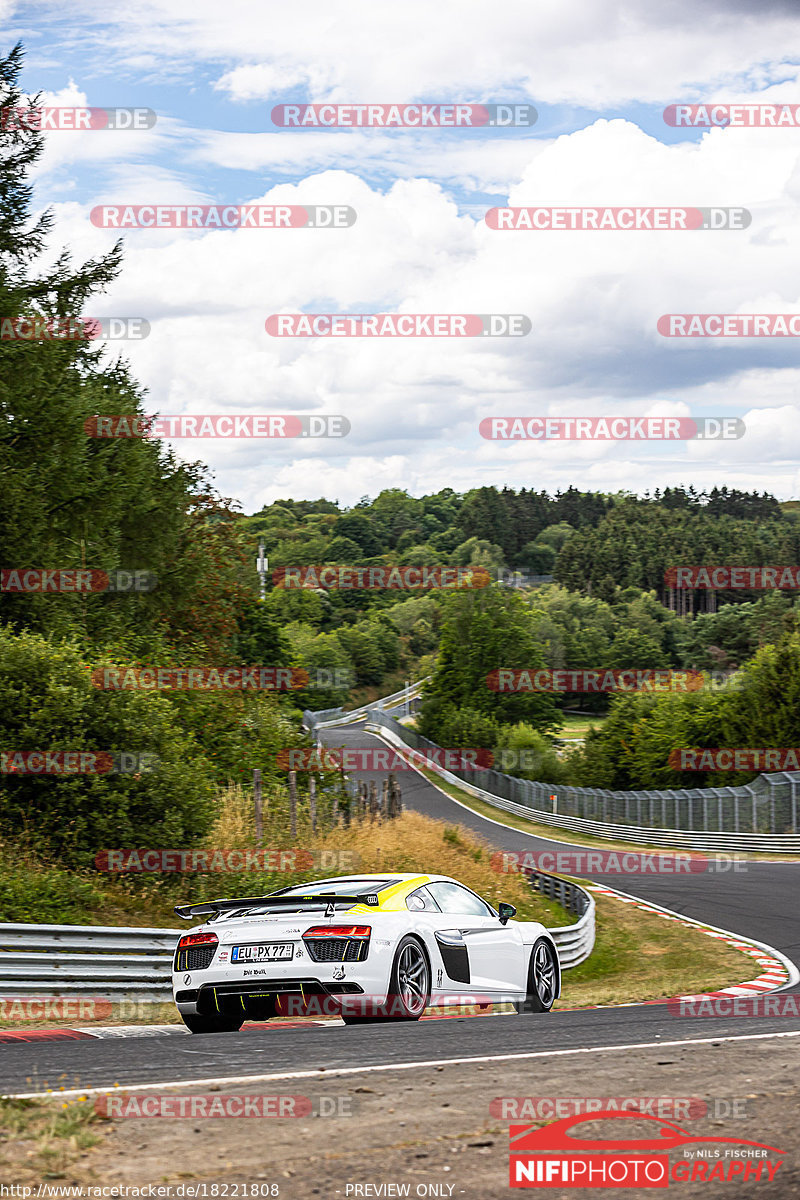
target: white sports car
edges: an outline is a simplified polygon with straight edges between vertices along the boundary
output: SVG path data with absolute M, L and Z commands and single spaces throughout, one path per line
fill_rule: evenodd
M 244 1021 L 317 1011 L 341 1015 L 347 1024 L 381 1020 L 417 1020 L 429 1005 L 513 1003 L 518 1012 L 547 1012 L 560 994 L 560 966 L 555 942 L 546 928 L 537 922 L 514 921 L 515 906 L 501 902 L 498 911 L 465 886 L 446 876 L 389 873 L 335 878 L 285 888 L 263 897 L 216 900 L 175 907 L 180 917 L 208 916 L 206 921 L 180 938 L 173 963 L 173 993 L 182 1019 L 193 1033 L 238 1031 Z

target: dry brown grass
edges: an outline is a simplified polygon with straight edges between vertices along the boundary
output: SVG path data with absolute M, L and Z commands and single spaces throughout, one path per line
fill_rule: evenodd
M 409 810 L 392 820 L 360 820 L 319 831 L 312 836 L 307 805 L 298 805 L 298 836 L 295 845 L 304 850 L 349 852 L 352 856 L 352 868 L 364 873 L 391 872 L 415 872 L 449 875 L 459 880 L 495 905 L 502 899 L 516 905 L 521 919 L 539 920 L 548 925 L 567 924 L 573 920 L 559 906 L 533 894 L 522 876 L 497 873 L 491 863 L 492 848 L 476 835 L 460 827 L 449 826 Z M 254 845 L 251 795 L 240 788 L 231 787 L 219 796 L 217 816 L 205 843 L 209 847 L 238 847 Z M 291 845 L 284 807 L 269 808 L 265 803 L 263 845 L 286 848 Z M 302 873 L 285 872 L 282 883 L 303 882 L 314 876 L 313 870 Z M 338 869 L 317 871 L 317 876 L 348 873 Z M 251 876 L 235 876 L 238 885 Z

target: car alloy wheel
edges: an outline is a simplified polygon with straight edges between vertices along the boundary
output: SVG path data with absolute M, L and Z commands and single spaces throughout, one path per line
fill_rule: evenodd
M 420 945 L 416 940 L 409 938 L 399 948 L 396 967 L 397 995 L 406 1012 L 406 1019 L 417 1019 L 424 1011 L 428 1004 L 430 982 L 427 961 Z
M 558 982 L 558 965 L 552 945 L 547 939 L 541 938 L 534 944 L 531 954 L 527 989 L 528 993 L 524 1002 L 514 1002 L 517 1013 L 538 1013 L 550 1011 L 556 998 Z
M 554 1003 L 556 992 L 556 969 L 551 946 L 541 939 L 534 948 L 533 959 L 533 973 L 535 989 L 545 1011 L 549 1010 Z

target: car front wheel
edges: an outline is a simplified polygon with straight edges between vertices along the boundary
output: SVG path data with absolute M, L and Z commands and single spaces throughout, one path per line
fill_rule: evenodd
M 550 1011 L 556 999 L 558 976 L 558 963 L 551 943 L 543 937 L 534 944 L 531 954 L 528 976 L 528 992 L 525 1001 L 514 1003 L 517 1013 L 540 1013 Z

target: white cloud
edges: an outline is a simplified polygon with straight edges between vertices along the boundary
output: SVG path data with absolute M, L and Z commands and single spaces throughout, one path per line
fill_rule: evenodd
M 247 508 L 296 486 L 307 496 L 325 490 L 347 502 L 387 484 L 423 488 L 475 486 L 475 481 L 563 486 L 577 477 L 582 486 L 635 488 L 684 479 L 793 490 L 794 470 L 784 466 L 798 407 L 794 344 L 668 340 L 656 334 L 656 317 L 667 311 L 787 311 L 800 307 L 800 242 L 793 196 L 800 133 L 780 139 L 754 179 L 743 143 L 751 133 L 713 133 L 697 145 L 664 146 L 627 121 L 597 121 L 591 128 L 560 138 L 533 159 L 510 189 L 512 203 L 747 204 L 755 214 L 750 230 L 726 232 L 497 232 L 460 214 L 445 192 L 428 180 L 399 181 L 383 194 L 347 171 L 330 171 L 275 187 L 252 201 L 351 204 L 359 214 L 352 229 L 225 232 L 133 231 L 126 235 L 127 265 L 99 314 L 145 315 L 154 325 L 148 341 L 126 345 L 137 374 L 150 389 L 150 405 L 162 412 L 324 412 L 346 414 L 354 429 L 343 442 L 298 443 L 177 443 L 181 455 L 204 458 L 216 468 L 223 492 L 240 494 Z M 481 440 L 476 427 L 484 415 L 614 415 L 693 411 L 745 416 L 749 434 L 740 442 L 673 446 L 563 443 L 502 445 Z M 457 340 L 279 339 L 266 336 L 263 320 L 273 311 L 526 312 L 534 323 L 528 338 Z M 98 253 L 115 235 L 89 227 L 80 205 L 59 206 L 60 230 L 81 254 Z
M 356 226 L 347 230 L 129 231 L 123 275 L 92 313 L 146 316 L 154 327 L 149 340 L 123 347 L 150 395 L 147 405 L 164 413 L 324 411 L 348 416 L 353 433 L 340 443 L 177 442 L 180 454 L 209 461 L 224 492 L 240 496 L 247 510 L 279 495 L 328 495 L 350 503 L 387 485 L 418 491 L 489 483 L 546 487 L 644 488 L 686 482 L 797 492 L 797 471 L 790 461 L 800 409 L 795 342 L 669 340 L 656 333 L 656 318 L 667 312 L 779 312 L 800 310 L 800 130 L 713 130 L 698 140 L 666 145 L 625 119 L 594 119 L 583 129 L 548 139 L 446 139 L 381 132 L 226 134 L 163 118 L 146 143 L 73 134 L 50 140 L 38 177 L 41 191 L 63 198 L 67 167 L 91 158 L 99 173 L 93 201 L 57 203 L 57 242 L 69 241 L 77 260 L 103 252 L 117 236 L 87 222 L 92 202 L 209 202 L 219 169 L 249 171 L 259 181 L 241 189 L 240 202 L 350 204 L 359 212 Z M 437 8 L 412 0 L 400 10 L 345 0 L 334 15 L 315 0 L 269 21 L 264 10 L 233 0 L 222 9 L 206 0 L 173 0 L 99 13 L 77 0 L 94 69 L 177 71 L 199 62 L 212 86 L 239 104 L 272 101 L 307 86 L 316 98 L 390 100 L 417 98 L 503 99 L 519 88 L 536 100 L 614 107 L 628 98 L 660 102 L 712 95 L 732 100 L 761 87 L 760 99 L 795 101 L 798 71 L 783 64 L 797 42 L 793 11 L 776 2 L 753 16 L 746 5 L 709 3 L 702 12 L 680 0 L 657 7 L 630 2 L 623 13 L 608 0 L 521 3 L 493 12 L 473 2 Z M 498 232 L 458 210 L 453 192 L 493 191 L 517 205 L 742 205 L 753 211 L 753 225 L 745 232 Z M 680 445 L 491 443 L 478 437 L 478 421 L 488 415 L 636 415 L 698 412 L 745 417 L 749 433 L 739 442 Z M 396 311 L 528 314 L 534 327 L 527 338 L 457 340 L 273 339 L 264 332 L 266 315 L 283 311 Z M 78 104 L 86 94 L 71 82 L 57 96 Z M 265 188 L 263 174 L 294 180 Z
M 303 5 L 257 6 L 248 0 L 139 0 L 136 6 L 99 10 L 87 0 L 72 0 L 71 20 L 81 19 L 83 50 L 93 67 L 109 72 L 149 65 L 151 55 L 172 72 L 177 62 L 225 63 L 217 82 L 236 100 L 274 97 L 276 88 L 308 80 L 318 99 L 367 100 L 446 97 L 484 99 L 517 89 L 544 102 L 578 104 L 601 109 L 634 100 L 666 103 L 697 92 L 698 81 L 725 86 L 761 87 L 781 76 L 782 64 L 797 56 L 796 12 L 790 4 L 730 5 L 720 0 L 702 6 L 683 0 L 653 4 L 646 0 L 558 0 L 511 0 L 500 8 L 487 7 L 481 0 L 435 5 L 419 0 L 391 7 L 368 0 L 340 0 L 334 11 L 326 0 L 307 0 Z M 35 0 L 30 9 L 56 14 L 51 0 Z

